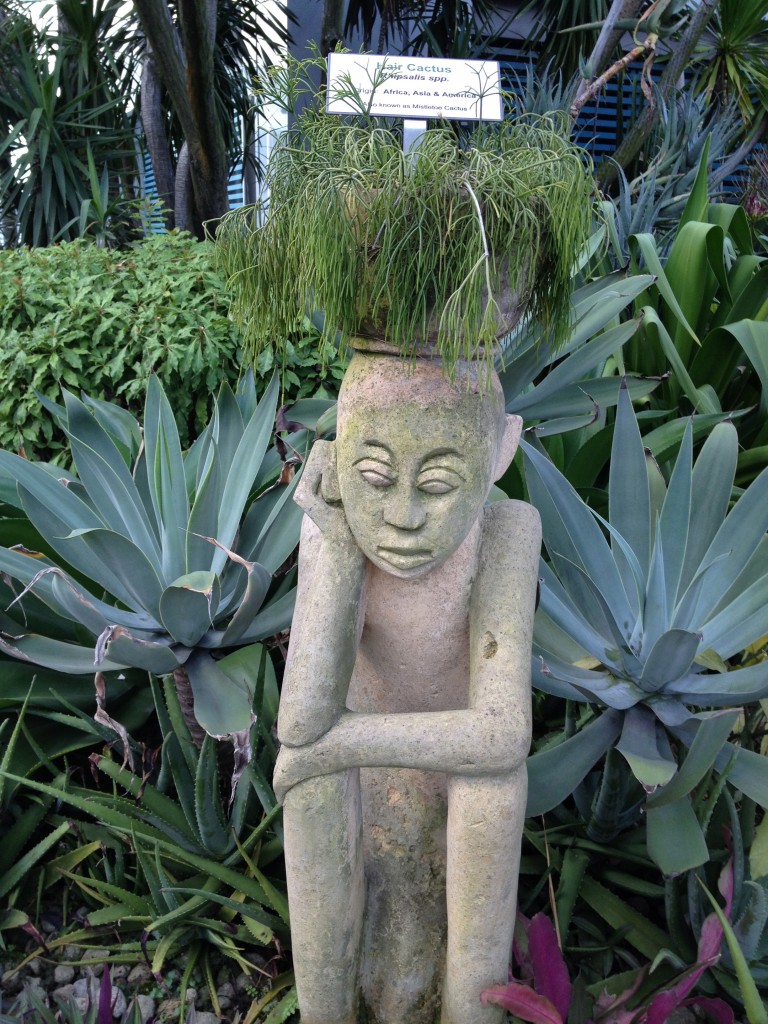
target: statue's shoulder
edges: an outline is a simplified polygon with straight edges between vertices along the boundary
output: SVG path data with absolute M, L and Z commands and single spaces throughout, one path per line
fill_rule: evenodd
M 511 499 L 492 502 L 484 508 L 482 538 L 480 551 L 483 564 L 492 570 L 508 571 L 514 565 L 528 562 L 532 556 L 537 561 L 541 547 L 541 524 L 538 511 L 531 505 L 522 501 Z
M 491 535 L 500 530 L 507 531 L 513 528 L 516 533 L 527 533 L 531 531 L 541 537 L 541 523 L 539 513 L 534 506 L 526 502 L 515 499 L 506 499 L 492 502 L 484 507 L 484 531 Z

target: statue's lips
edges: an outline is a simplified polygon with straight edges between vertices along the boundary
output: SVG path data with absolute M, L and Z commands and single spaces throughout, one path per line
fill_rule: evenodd
M 379 546 L 376 551 L 380 559 L 396 568 L 404 569 L 415 568 L 433 561 L 432 550 L 421 548 L 393 547 Z

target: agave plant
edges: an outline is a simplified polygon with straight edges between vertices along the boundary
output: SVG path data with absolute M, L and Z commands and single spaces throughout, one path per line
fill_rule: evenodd
M 5 502 L 22 509 L 46 545 L 42 552 L 21 547 L 0 549 L 0 571 L 17 584 L 18 595 L 13 609 L 0 615 L 0 651 L 15 658 L 71 675 L 97 670 L 97 718 L 121 731 L 127 756 L 131 752 L 124 732 L 106 713 L 104 673 L 132 667 L 160 676 L 173 673 L 181 688 L 190 681 L 196 721 L 212 736 L 238 735 L 246 747 L 255 682 L 262 651 L 257 641 L 283 630 L 290 622 L 294 598 L 291 573 L 274 582 L 273 576 L 297 545 L 301 512 L 290 499 L 296 481 L 283 485 L 278 480 L 281 464 L 275 451 L 270 449 L 278 387 L 275 379 L 257 404 L 252 378 L 246 379 L 236 395 L 225 385 L 217 398 L 210 423 L 187 452 L 182 452 L 171 408 L 156 378 L 148 386 L 143 433 L 131 415 L 115 406 L 64 393 L 64 406 L 56 411 L 69 442 L 75 474 L 0 451 L 0 495 Z M 42 606 L 48 617 L 31 613 Z
M 568 740 L 530 759 L 531 785 L 528 813 L 541 813 L 562 801 L 608 751 L 601 795 L 610 797 L 623 761 L 644 789 L 649 853 L 665 872 L 680 872 L 707 861 L 707 845 L 689 795 L 714 765 L 739 790 L 766 806 L 768 799 L 768 761 L 727 741 L 738 714 L 735 706 L 768 695 L 768 666 L 763 662 L 746 667 L 728 663 L 768 630 L 768 470 L 760 474 L 728 513 L 739 443 L 733 424 L 720 422 L 712 431 L 693 466 L 693 427 L 689 424 L 667 483 L 654 459 L 647 457 L 627 392 L 621 392 L 613 441 L 609 487 L 609 522 L 590 510 L 542 452 L 530 444 L 523 445 L 530 498 L 541 512 L 548 562 L 541 562 L 541 604 L 534 637 L 533 681 L 536 686 L 550 694 L 601 707 L 603 712 L 582 717 L 583 728 Z
M 655 280 L 652 275 L 619 271 L 602 276 L 596 280 L 574 286 L 571 296 L 571 326 L 563 343 L 557 344 L 553 334 L 526 318 L 506 340 L 497 362 L 500 380 L 504 389 L 507 412 L 521 415 L 528 425 L 534 424 L 537 437 L 557 434 L 591 425 L 605 409 L 616 405 L 620 381 L 614 366 L 603 376 L 610 359 L 641 328 L 642 316 L 620 320 L 620 316 Z M 659 378 L 632 377 L 625 382 L 633 399 L 645 398 L 659 385 Z M 603 230 L 592 235 L 585 259 L 602 245 Z

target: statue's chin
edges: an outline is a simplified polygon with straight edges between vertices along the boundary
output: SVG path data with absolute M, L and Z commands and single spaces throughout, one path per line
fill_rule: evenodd
M 419 579 L 431 573 L 446 561 L 445 557 L 436 556 L 432 551 L 412 551 L 378 548 L 372 551 L 364 550 L 366 557 L 378 568 L 385 573 L 404 580 Z

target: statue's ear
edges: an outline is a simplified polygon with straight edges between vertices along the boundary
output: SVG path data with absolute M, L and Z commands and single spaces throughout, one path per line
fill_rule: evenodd
M 338 504 L 341 500 L 337 469 L 337 447 L 335 441 L 324 441 L 323 445 L 324 453 L 324 462 L 321 479 L 321 495 L 328 504 Z
M 517 415 L 507 414 L 505 418 L 506 423 L 503 435 L 499 446 L 494 479 L 499 480 L 509 467 L 517 450 L 522 431 L 523 423 L 522 418 Z

